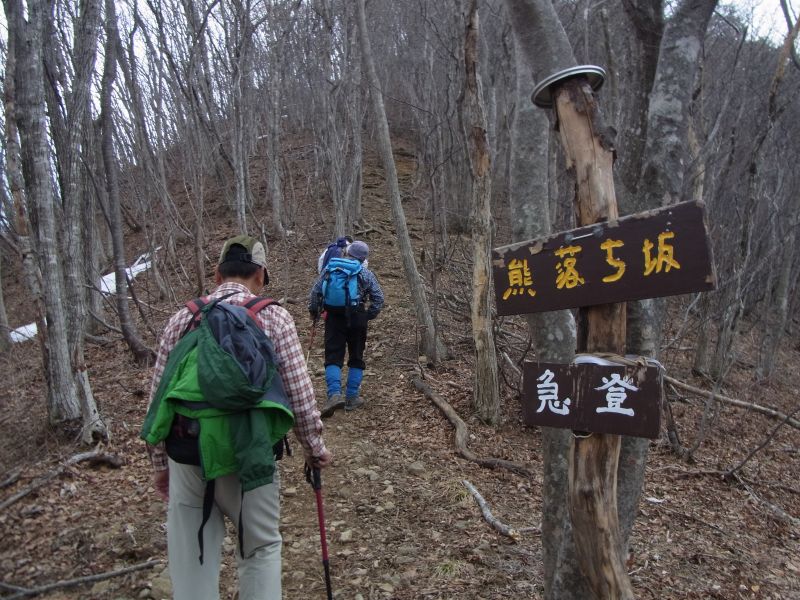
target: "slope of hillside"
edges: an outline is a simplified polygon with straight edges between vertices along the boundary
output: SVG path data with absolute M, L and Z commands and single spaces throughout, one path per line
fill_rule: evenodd
M 322 473 L 334 592 L 338 598 L 374 599 L 467 598 L 540 598 L 543 591 L 539 533 L 542 459 L 539 432 L 522 427 L 518 402 L 506 389 L 505 421 L 497 428 L 487 428 L 469 416 L 472 378 L 468 317 L 454 308 L 440 311 L 454 357 L 433 371 L 419 361 L 413 309 L 403 279 L 379 168 L 372 161 L 365 174 L 365 230 L 356 234 L 371 245 L 370 265 L 382 282 L 388 306 L 371 326 L 364 386 L 365 408 L 347 414 L 340 412 L 326 422 L 326 440 L 335 457 L 335 465 Z M 89 347 L 88 365 L 94 390 L 112 433 L 105 451 L 125 459 L 120 468 L 82 463 L 67 467 L 37 490 L 9 504 L 10 500 L 84 448 L 46 428 L 37 343 L 19 344 L 0 358 L 6 381 L 0 425 L 0 504 L 8 504 L 0 513 L 0 594 L 5 598 L 22 598 L 20 590 L 145 564 L 142 569 L 45 593 L 47 598 L 170 598 L 165 561 L 164 506 L 152 491 L 148 461 L 137 437 L 149 390 L 149 370 L 136 368 L 121 341 Z M 710 432 L 692 465 L 676 459 L 664 438 L 653 442 L 639 517 L 633 533 L 629 570 L 638 598 L 800 598 L 800 487 L 800 453 L 795 429 L 754 413 L 719 403 L 710 414 Z M 325 597 L 314 495 L 303 478 L 300 452 L 282 462 L 284 561 L 284 597 L 290 600 Z M 310 201 L 300 205 L 296 230 L 286 241 L 270 243 L 271 295 L 282 298 L 295 319 L 305 348 L 309 344 L 310 325 L 304 301 L 315 276 L 316 258 L 328 232 Z M 792 376 L 800 363 L 800 353 L 785 347 L 777 380 L 768 386 L 753 383 L 746 336 L 724 394 L 791 412 L 798 399 Z M 526 463 L 535 475 L 531 480 L 503 470 L 488 470 L 455 456 L 451 426 L 433 404 L 409 384 L 420 370 L 430 386 L 449 401 L 471 428 L 470 448 L 480 455 Z M 674 417 L 686 446 L 696 438 L 704 410 L 704 398 L 677 395 L 669 389 Z M 480 491 L 497 518 L 521 531 L 519 542 L 501 536 L 487 524 L 462 481 L 468 480 Z M 223 598 L 234 598 L 235 575 L 233 528 L 224 548 Z M 322 336 L 318 334 L 308 362 L 319 398 L 324 397 Z M 666 355 L 668 373 L 702 387 L 706 382 L 690 379 L 683 348 Z M 419 207 L 409 200 L 406 207 L 414 243 L 429 235 Z M 739 481 L 725 482 L 720 475 L 767 439 L 769 443 L 743 468 Z M 224 219 L 208 232 L 207 255 L 215 258 L 220 241 L 232 231 Z M 156 331 L 176 306 L 163 301 L 150 311 Z M 413 157 L 397 155 L 405 186 L 413 167 Z M 25 304 L 19 286 L 6 294 L 12 307 Z M 175 289 L 179 298 L 190 298 L 190 289 Z M 147 290 L 146 274 L 136 284 Z

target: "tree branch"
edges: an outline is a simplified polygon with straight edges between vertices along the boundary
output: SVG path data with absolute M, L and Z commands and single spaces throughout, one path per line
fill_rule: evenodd
M 98 574 L 86 576 L 68 580 L 59 581 L 34 588 L 24 588 L 10 584 L 0 582 L 0 587 L 17 592 L 6 597 L 2 600 L 12 600 L 39 595 L 53 590 L 100 581 L 137 571 L 151 568 L 161 563 L 161 561 L 154 559 L 146 562 L 116 570 Z
M 42 487 L 50 481 L 65 472 L 67 468 L 83 461 L 89 461 L 94 464 L 103 463 L 110 465 L 114 468 L 118 468 L 124 464 L 122 460 L 116 455 L 95 450 L 93 451 L 76 454 L 56 469 L 43 476 L 27 487 L 3 501 L 0 505 L 0 513 L 12 505 L 22 498 L 34 491 Z
M 494 517 L 486 501 L 474 486 L 467 480 L 462 480 L 462 483 L 472 495 L 478 504 L 485 520 L 497 531 L 502 535 L 510 538 L 516 542 L 520 540 L 520 533 L 512 527 L 503 523 Z

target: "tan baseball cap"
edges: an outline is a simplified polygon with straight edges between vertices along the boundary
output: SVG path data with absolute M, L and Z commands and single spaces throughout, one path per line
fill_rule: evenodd
M 249 262 L 260 266 L 267 270 L 266 253 L 264 245 L 259 241 L 246 235 L 240 235 L 235 237 L 228 239 L 223 246 L 220 257 L 219 264 L 227 262 Z M 244 247 L 247 251 L 247 253 L 236 252 L 229 256 L 229 251 L 233 245 L 239 245 Z

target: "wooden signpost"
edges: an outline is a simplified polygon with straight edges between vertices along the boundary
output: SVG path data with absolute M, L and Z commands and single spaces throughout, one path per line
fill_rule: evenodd
M 694 201 L 680 204 L 579 228 L 547 237 L 498 248 L 493 251 L 493 266 L 497 312 L 503 316 L 600 305 L 714 289 L 715 280 L 703 205 Z M 571 429 L 580 431 L 654 438 L 658 435 L 661 398 L 660 375 L 657 368 L 581 364 L 559 365 L 531 363 L 525 365 L 523 381 L 523 416 L 526 424 Z M 629 403 L 622 412 L 604 407 L 608 393 L 627 396 Z M 553 403 L 542 389 L 557 390 L 560 395 Z M 614 381 L 610 388 L 603 388 L 604 381 Z
M 497 311 L 498 315 L 522 314 L 666 296 L 714 289 L 715 279 L 705 222 L 704 205 L 694 202 L 686 202 L 664 208 L 555 234 L 547 238 L 528 241 L 495 249 L 493 253 L 493 270 Z
M 614 150 L 593 92 L 601 87 L 605 71 L 593 65 L 571 66 L 545 77 L 533 91 L 533 100 L 539 107 L 554 107 L 567 166 L 576 177 L 575 207 L 580 229 L 496 249 L 492 255 L 497 312 L 501 316 L 579 307 L 582 330 L 578 350 L 589 355 L 625 355 L 625 301 L 714 289 L 715 283 L 702 203 L 685 203 L 622 218 L 618 214 L 613 178 Z M 622 546 L 617 511 L 617 472 L 621 434 L 649 437 L 657 436 L 660 386 L 659 375 L 655 370 L 617 365 L 563 365 L 531 364 L 524 366 L 523 401 L 526 422 L 574 429 L 569 451 L 568 504 L 576 557 L 593 596 L 600 599 L 631 600 L 635 597 L 620 550 Z
M 687 202 L 661 209 L 625 217 L 495 249 L 492 253 L 497 311 L 499 315 L 522 314 L 576 307 L 590 307 L 627 301 L 714 289 L 715 281 L 703 204 Z M 524 367 L 522 395 L 523 417 L 526 424 L 571 429 L 578 431 L 654 438 L 658 436 L 661 399 L 661 378 L 657 368 L 614 365 L 606 361 L 606 365 L 592 364 L 558 365 L 528 362 Z M 629 399 L 623 410 L 614 410 L 609 396 Z

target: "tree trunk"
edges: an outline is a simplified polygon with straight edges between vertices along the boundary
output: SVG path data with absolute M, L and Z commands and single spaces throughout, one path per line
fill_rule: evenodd
M 80 147 L 85 140 L 84 126 L 90 121 L 90 92 L 95 63 L 100 23 L 100 2 L 96 0 L 83 0 L 75 26 L 75 41 L 72 60 L 74 73 L 67 102 L 66 143 L 61 152 L 57 152 L 62 174 L 63 230 L 62 242 L 66 297 L 64 307 L 66 313 L 73 372 L 84 424 L 83 439 L 85 443 L 91 443 L 96 439 L 105 439 L 108 435 L 107 429 L 99 414 L 88 377 L 85 356 L 84 340 L 87 327 L 87 298 L 85 259 L 85 223 L 83 211 L 87 191 L 83 185 L 84 181 L 82 161 L 90 158 Z
M 789 312 L 790 288 L 792 271 L 795 265 L 792 259 L 796 251 L 797 233 L 797 225 L 789 227 L 783 239 L 777 281 L 770 295 L 770 300 L 765 312 L 765 323 L 759 358 L 758 375 L 760 379 L 769 380 L 773 375 L 778 347 L 783 336 Z M 794 204 L 791 214 L 796 215 L 800 214 L 800 194 L 793 194 Z
M 23 174 L 28 200 L 36 212 L 37 253 L 42 273 L 47 327 L 40 335 L 46 335 L 48 351 L 48 415 L 51 423 L 80 419 L 81 409 L 72 374 L 66 319 L 62 307 L 65 301 L 63 272 L 57 240 L 55 217 L 55 201 L 51 177 L 53 172 L 50 156 L 50 146 L 47 134 L 44 94 L 42 59 L 42 37 L 46 3 L 39 0 L 28 2 L 28 22 L 23 18 L 23 7 L 20 0 L 10 0 L 6 5 L 10 35 L 14 35 L 18 61 L 15 76 Z
M 2 247 L 0 247 L 0 352 L 3 352 L 9 348 L 11 343 L 9 323 L 4 300 L 3 289 L 2 265 L 3 259 L 3 254 Z
M 624 46 L 618 74 L 611 71 L 612 65 L 608 65 L 610 80 L 616 75 L 622 78 L 625 92 L 619 100 L 620 106 L 617 122 L 620 132 L 618 147 L 622 149 L 614 169 L 619 182 L 618 197 L 621 214 L 631 214 L 644 209 L 636 207 L 637 194 L 648 130 L 648 104 L 656 74 L 661 40 L 664 29 L 663 0 L 623 0 L 618 7 L 611 5 L 614 42 Z
M 378 135 L 379 149 L 385 171 L 397 241 L 411 295 L 414 303 L 423 343 L 423 351 L 429 360 L 435 363 L 443 359 L 447 353 L 446 349 L 435 329 L 429 305 L 426 298 L 423 283 L 417 268 L 401 201 L 397 173 L 392 152 L 391 140 L 382 97 L 380 84 L 375 69 L 367 28 L 364 4 L 364 0 L 357 0 L 358 17 L 363 63 L 369 85 Z
M 16 76 L 17 48 L 18 40 L 14 30 L 15 24 L 13 20 L 18 3 L 4 3 L 9 30 L 6 56 L 4 88 L 5 134 L 5 148 L 6 170 L 13 207 L 13 217 L 16 228 L 17 244 L 21 258 L 21 267 L 30 296 L 35 308 L 35 316 L 42 359 L 42 367 L 45 379 L 49 381 L 49 355 L 46 339 L 46 328 L 44 301 L 42 289 L 42 275 L 36 260 L 36 255 L 33 251 L 29 223 L 29 212 L 26 207 L 25 186 L 21 161 L 21 152 L 17 122 Z
M 686 115 L 690 104 L 704 36 L 711 15 L 717 4 L 717 0 L 683 0 L 667 24 L 662 38 L 655 80 L 650 96 L 648 112 L 647 137 L 643 158 L 643 164 L 636 195 L 637 201 L 631 202 L 630 211 L 637 212 L 682 201 L 684 170 L 683 158 L 689 154 L 686 150 L 688 122 Z
M 630 599 L 634 597 L 621 554 L 622 541 L 620 535 L 617 508 L 617 470 L 621 436 L 594 433 L 584 437 L 575 435 L 570 454 L 569 505 L 578 558 L 594 595 L 598 598 Z M 579 225 L 588 225 L 616 219 L 618 215 L 613 180 L 613 149 L 604 135 L 605 131 L 595 99 L 587 82 L 578 77 L 564 83 L 556 90 L 556 104 L 563 147 L 567 154 L 567 166 L 575 171 L 577 182 L 577 205 Z M 585 352 L 607 352 L 625 354 L 625 304 L 594 305 L 580 310 L 586 329 L 579 338 Z
M 281 106 L 280 81 L 277 77 L 269 83 L 268 95 L 270 103 L 268 120 L 267 143 L 267 177 L 268 181 L 267 186 L 272 208 L 272 227 L 277 235 L 283 236 L 285 232 L 284 203 L 281 169 Z
M 634 158 L 632 164 L 641 163 L 641 173 L 633 195 L 628 198 L 626 208 L 632 212 L 639 212 L 681 201 L 683 197 L 685 168 L 683 156 L 687 156 L 689 108 L 706 28 L 718 0 L 684 0 L 670 18 L 661 37 L 652 91 L 649 97 L 646 126 L 646 140 L 641 160 Z M 628 539 L 635 520 L 645 472 L 649 442 L 640 438 L 624 438 L 619 463 L 618 479 L 623 482 L 618 491 L 619 515 L 624 554 L 627 554 Z M 627 352 L 658 358 L 666 305 L 664 299 L 654 298 L 628 304 Z M 644 83 L 650 76 L 652 54 L 646 49 L 656 39 L 661 25 L 660 6 L 654 1 L 640 4 L 637 28 L 647 60 L 643 74 Z M 637 152 L 638 141 L 633 146 L 620 148 L 626 154 Z M 630 136 L 623 136 L 623 140 L 632 140 L 639 132 L 633 131 Z
M 530 99 L 530 93 L 534 86 L 531 67 L 518 39 L 515 45 L 517 82 L 513 125 L 512 123 L 509 196 L 512 219 L 512 241 L 518 242 L 547 236 L 552 232 L 549 195 L 549 121 L 545 112 L 534 106 Z M 568 454 L 571 432 L 562 429 L 542 428 L 544 482 L 542 489 L 542 544 L 545 599 L 584 600 L 589 592 L 576 560 L 572 530 L 566 502 L 568 487 Z M 544 362 L 570 363 L 574 357 L 576 338 L 575 322 L 570 310 L 528 314 L 527 321 L 537 359 Z
M 471 317 L 473 338 L 475 345 L 475 376 L 473 392 L 473 405 L 480 419 L 493 425 L 500 418 L 500 405 L 497 360 L 491 317 L 490 293 L 491 289 L 491 159 L 478 56 L 479 22 L 477 0 L 472 0 L 469 13 L 464 52 L 466 70 L 464 112 L 464 133 L 469 145 L 469 164 L 473 182 L 472 189 L 472 228 L 473 262 Z
M 117 165 L 114 154 L 113 139 L 114 127 L 111 96 L 116 75 L 116 52 L 117 26 L 114 0 L 106 0 L 106 34 L 105 61 L 101 86 L 101 111 L 100 118 L 102 137 L 102 149 L 106 186 L 109 203 L 109 224 L 114 252 L 116 295 L 117 309 L 123 336 L 138 364 L 145 365 L 152 363 L 154 354 L 140 339 L 132 320 L 128 300 L 128 282 L 126 272 L 126 265 L 118 182 L 117 177 Z

